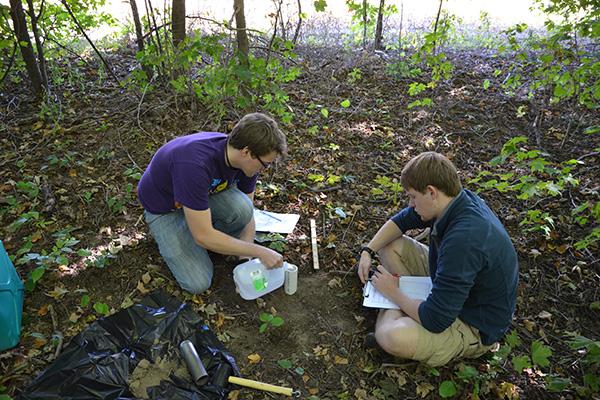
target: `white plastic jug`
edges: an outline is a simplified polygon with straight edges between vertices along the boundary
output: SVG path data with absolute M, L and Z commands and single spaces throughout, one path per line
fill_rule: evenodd
M 253 300 L 266 294 L 271 292 L 276 289 L 283 286 L 284 280 L 284 269 L 287 263 L 284 262 L 284 266 L 279 268 L 272 269 L 268 269 L 261 263 L 259 259 L 254 259 L 238 265 L 234 268 L 233 273 L 234 282 L 241 297 L 246 300 Z

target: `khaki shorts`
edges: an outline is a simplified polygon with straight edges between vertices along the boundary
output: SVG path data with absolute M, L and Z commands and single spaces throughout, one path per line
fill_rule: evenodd
M 431 366 L 438 366 L 446 364 L 452 359 L 463 358 L 476 358 L 485 353 L 495 345 L 482 345 L 479 331 L 475 328 L 470 326 L 457 318 L 452 325 L 441 333 L 432 333 L 418 323 L 419 330 L 416 351 L 413 359 L 423 362 Z M 387 253 L 386 266 L 394 272 L 414 276 L 429 276 L 428 257 L 428 247 L 407 236 L 388 244 L 392 251 Z

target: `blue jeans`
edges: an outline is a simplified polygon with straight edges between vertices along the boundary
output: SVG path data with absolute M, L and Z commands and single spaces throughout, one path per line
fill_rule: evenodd
M 183 210 L 179 209 L 165 214 L 155 214 L 145 211 L 145 219 L 154 238 L 158 245 L 160 253 L 180 286 L 185 290 L 193 294 L 202 293 L 210 287 L 213 274 L 213 264 L 206 250 L 197 244 L 194 240 L 186 222 Z M 211 212 L 212 224 L 215 229 L 232 236 L 238 237 L 253 216 L 253 204 L 249 197 L 236 188 L 231 188 L 222 192 L 209 196 L 209 207 Z

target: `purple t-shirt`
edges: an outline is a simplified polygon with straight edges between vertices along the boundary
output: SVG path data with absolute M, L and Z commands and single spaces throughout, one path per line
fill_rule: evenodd
M 154 214 L 163 214 L 182 206 L 195 210 L 205 210 L 209 208 L 208 198 L 209 194 L 218 193 L 233 185 L 237 185 L 238 189 L 245 193 L 253 193 L 258 176 L 248 177 L 241 170 L 228 167 L 225 162 L 225 150 L 227 142 L 227 135 L 215 132 L 202 132 L 176 138 L 165 144 L 156 152 L 138 184 L 138 197 L 144 209 Z

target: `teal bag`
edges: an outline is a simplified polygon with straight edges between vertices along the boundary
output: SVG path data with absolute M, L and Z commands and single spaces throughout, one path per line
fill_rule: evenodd
M 24 286 L 8 255 L 5 250 L 1 240 L 0 241 L 0 351 L 14 347 L 19 341 L 21 326 L 23 301 L 24 297 Z

